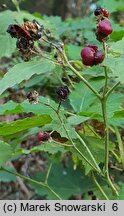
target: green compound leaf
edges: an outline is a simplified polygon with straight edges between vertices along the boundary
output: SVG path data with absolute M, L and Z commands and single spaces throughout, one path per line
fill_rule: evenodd
M 11 158 L 13 151 L 10 145 L 2 141 L 0 141 L 0 166 L 2 166 L 5 162 Z

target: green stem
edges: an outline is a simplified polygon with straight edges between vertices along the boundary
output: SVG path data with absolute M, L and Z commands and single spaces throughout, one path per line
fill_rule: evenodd
M 113 91 L 120 83 L 120 81 L 116 83 L 106 94 L 106 98 L 108 98 L 108 97 Z
M 107 181 L 111 188 L 114 193 L 114 194 L 118 195 L 118 193 L 111 180 L 109 176 L 108 161 L 109 163 L 109 129 L 107 119 L 107 109 L 106 105 L 107 99 L 105 93 L 106 95 L 107 87 L 107 71 L 105 68 L 105 84 L 103 94 L 101 101 L 102 109 L 103 118 L 105 130 L 104 129 L 105 133 L 105 174 Z
M 93 161 L 97 169 L 97 171 L 98 169 L 100 174 L 101 172 L 101 171 L 93 155 L 90 150 L 87 146 L 84 141 L 77 132 L 76 134 L 78 138 L 85 148 L 89 154 Z
M 104 67 L 105 79 L 105 83 L 103 91 L 103 95 L 105 95 L 107 91 L 108 79 L 107 71 L 107 67 L 105 65 Z
M 83 84 L 84 82 L 85 84 L 96 96 L 97 97 L 99 98 L 97 99 L 101 99 L 101 95 L 92 87 L 86 79 L 82 76 L 81 75 L 68 61 L 67 64 L 67 65 L 70 70 L 73 71 L 76 76 L 79 77 L 82 82 L 83 80 Z
M 107 118 L 106 105 L 106 98 L 103 97 L 102 102 L 101 100 L 102 104 L 102 110 L 104 123 L 105 131 L 105 172 L 108 172 L 108 164 L 109 150 L 109 131 L 107 122 Z
M 49 185 L 43 182 L 39 182 L 35 180 L 28 177 L 22 175 L 16 172 L 13 172 L 2 167 L 1 169 L 0 167 L 0 170 L 4 171 L 11 174 L 15 175 L 27 181 L 29 181 L 43 187 L 51 191 L 52 193 L 57 199 L 62 200 L 62 199 Z
M 115 132 L 117 139 L 119 147 L 120 156 L 123 167 L 124 169 L 124 148 L 121 137 L 119 131 L 117 127 L 113 128 L 115 129 Z
M 76 146 L 72 139 L 71 138 L 65 126 L 65 124 L 63 124 L 63 127 L 66 133 L 74 148 L 86 162 L 95 170 L 100 174 L 101 174 L 101 171 L 99 167 L 98 166 L 97 164 L 97 168 L 86 158 Z
M 48 178 L 52 167 L 52 163 L 51 163 L 47 171 L 46 177 L 45 180 L 45 184 L 48 184 Z
M 85 86 L 86 84 L 87 86 L 96 96 L 97 97 L 100 99 L 101 99 L 101 95 L 92 87 L 86 79 L 82 76 L 81 75 L 70 63 L 68 60 L 68 59 L 65 53 L 63 53 L 64 63 L 65 61 L 65 66 L 66 66 L 72 71 L 73 71 L 76 76 L 80 78 L 81 82 L 82 80 L 84 84 L 85 82 Z
M 107 56 L 107 46 L 106 42 L 103 42 L 103 48 L 105 56 L 106 59 Z
M 85 124 L 91 131 L 97 138 L 101 139 L 101 138 L 96 132 L 93 128 L 93 127 L 89 125 L 86 123 Z
M 94 182 L 102 194 L 106 200 L 109 200 L 108 196 L 107 196 L 98 182 L 93 172 L 92 171 L 92 175 Z
M 62 101 L 60 101 L 57 109 L 57 112 L 58 114 L 61 106 Z

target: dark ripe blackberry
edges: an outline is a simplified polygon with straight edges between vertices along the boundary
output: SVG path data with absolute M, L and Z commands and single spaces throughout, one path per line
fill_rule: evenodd
M 60 100 L 63 101 L 67 99 L 69 92 L 69 90 L 67 86 L 61 86 L 63 87 L 59 87 L 56 91 L 56 92 L 58 95 Z
M 101 7 L 97 7 L 94 12 L 94 15 L 97 16 L 101 15 L 102 12 L 102 8 Z

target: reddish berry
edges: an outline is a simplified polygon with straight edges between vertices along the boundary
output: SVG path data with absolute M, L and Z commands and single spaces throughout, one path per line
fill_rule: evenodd
M 103 9 L 102 7 L 102 12 L 104 16 L 105 17 L 109 17 L 110 15 L 109 11 L 107 9 Z
M 112 27 L 110 22 L 108 21 L 110 20 L 105 19 L 101 21 L 100 21 L 97 26 L 98 31 L 99 31 L 104 34 L 107 35 L 111 34 L 112 32 Z
M 93 49 L 94 49 L 95 53 L 98 49 L 98 47 L 96 45 L 92 44 L 88 44 L 87 47 L 89 47 Z
M 101 51 L 97 51 L 95 54 L 95 56 L 94 61 L 96 65 L 102 63 L 104 59 L 104 57 L 105 57 L 103 52 Z
M 94 51 L 94 49 L 89 47 L 86 47 L 82 49 L 81 54 L 83 64 L 89 66 L 93 66 L 94 62 L 95 49 Z
M 50 136 L 51 135 L 47 132 L 39 132 L 37 135 L 38 140 L 41 141 L 45 141 L 49 140 Z

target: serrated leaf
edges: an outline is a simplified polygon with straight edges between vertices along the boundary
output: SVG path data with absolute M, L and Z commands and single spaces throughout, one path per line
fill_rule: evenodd
M 36 74 L 40 74 L 49 72 L 53 70 L 55 65 L 47 60 L 33 60 L 29 62 L 20 63 L 16 65 L 8 71 L 0 81 L 0 94 L 2 94 L 7 88 L 12 87 L 16 84 L 17 84 L 23 81 L 24 80 L 28 80 L 32 75 Z
M 80 168 L 78 168 L 75 170 L 73 170 L 73 166 L 69 164 L 68 167 L 64 168 L 60 165 L 54 164 L 52 167 L 48 180 L 48 183 L 51 188 L 63 199 L 68 199 L 73 195 L 78 195 L 87 192 L 87 191 L 92 189 L 93 185 L 93 184 L 89 177 L 86 177 L 83 172 Z M 42 196 L 47 196 L 48 199 L 56 199 L 56 197 L 51 194 L 51 192 L 33 183 L 29 183 L 31 188 L 35 190 L 36 193 Z M 45 174 L 40 172 L 34 178 L 39 181 L 44 181 L 45 179 Z
M 9 144 L 2 141 L 0 141 L 0 166 L 2 166 L 5 162 L 11 158 L 13 151 L 10 145 Z
M 22 154 L 27 154 L 34 153 L 42 151 L 44 152 L 48 152 L 50 154 L 57 154 L 55 153 L 60 152 L 65 153 L 66 151 L 64 148 L 63 144 L 61 143 L 57 143 L 53 141 L 49 142 L 42 143 L 42 144 L 32 148 L 29 150 L 22 149 L 18 149 L 15 153 L 15 155 Z
M 120 93 L 113 93 L 108 97 L 107 102 L 107 116 L 108 118 L 112 117 L 115 111 L 121 109 L 121 105 L 122 105 L 124 100 L 124 96 Z M 95 103 L 92 104 L 86 112 L 88 113 L 88 112 L 93 114 L 95 114 L 93 113 L 98 114 L 102 116 L 102 112 L 101 103 L 97 100 L 96 99 Z M 113 105 L 114 103 L 114 107 Z
M 90 119 L 91 118 L 83 116 L 76 115 L 68 117 L 67 121 L 68 121 L 70 125 L 77 125 L 86 121 Z
M 81 59 L 80 55 L 82 47 L 71 44 L 70 44 L 65 47 L 66 49 L 67 54 L 70 60 L 80 60 Z
M 107 66 L 110 70 L 112 72 L 111 74 L 116 80 L 121 82 L 123 85 L 124 81 L 124 74 L 123 70 L 124 66 L 124 59 L 123 55 L 120 57 L 116 58 L 112 57 L 106 58 L 104 62 L 103 61 L 104 66 Z
M 17 106 L 18 105 L 14 102 L 10 100 L 11 101 L 9 101 L 6 103 L 0 106 L 0 115 L 2 115 L 8 111 L 11 110 L 15 109 Z
M 83 140 L 88 148 L 89 148 L 97 163 L 98 164 L 102 162 L 104 162 L 105 156 L 104 157 L 105 151 L 104 141 L 105 140 L 94 137 L 90 136 L 82 136 Z M 75 143 L 77 147 L 80 151 L 85 157 L 86 158 L 87 158 L 90 163 L 96 167 L 96 166 L 90 155 L 86 149 L 79 140 L 75 140 L 77 141 Z M 72 152 L 75 153 L 82 162 L 82 163 L 85 167 L 85 173 L 88 174 L 91 169 L 92 171 L 92 167 L 83 159 L 79 153 L 74 150 L 76 149 L 72 149 Z M 114 146 L 112 143 L 110 143 L 109 148 L 109 150 L 113 150 Z
M 57 132 L 62 136 L 60 137 L 64 137 L 68 139 L 69 139 L 70 136 L 72 139 L 77 137 L 75 131 L 75 130 L 69 123 L 65 123 L 63 128 L 63 125 L 60 121 L 60 120 L 56 118 L 57 119 L 53 119 L 53 122 L 52 120 L 51 124 L 46 125 L 41 129 L 49 131 L 47 130 L 53 130 Z M 67 130 L 68 134 L 68 136 L 66 132 Z M 66 129 L 66 130 L 65 132 L 65 127 Z
M 26 118 L 22 120 L 18 120 L 14 122 L 6 123 L 5 122 L 1 128 L 0 126 L 0 136 L 6 136 L 16 134 L 16 133 L 24 131 L 30 128 L 38 126 L 43 126 L 41 125 L 47 124 L 51 122 L 51 120 L 50 116 L 46 115 L 41 115 L 34 117 L 30 118 Z
M 96 98 L 89 88 L 84 84 L 82 82 L 78 83 L 75 87 L 75 90 L 71 92 L 70 97 L 69 95 L 70 102 L 75 112 L 87 111 L 87 110 L 91 105 L 93 103 L 96 101 Z M 95 79 L 91 81 L 89 81 L 92 86 L 94 86 L 95 89 L 99 91 L 102 86 L 103 86 L 104 80 L 102 79 L 100 80 L 96 78 L 97 79 L 93 78 Z
M 121 38 L 123 39 L 113 43 L 112 44 L 110 47 L 110 50 L 114 50 L 112 51 L 122 54 L 124 53 L 124 48 L 123 50 L 124 44 L 124 38 Z

